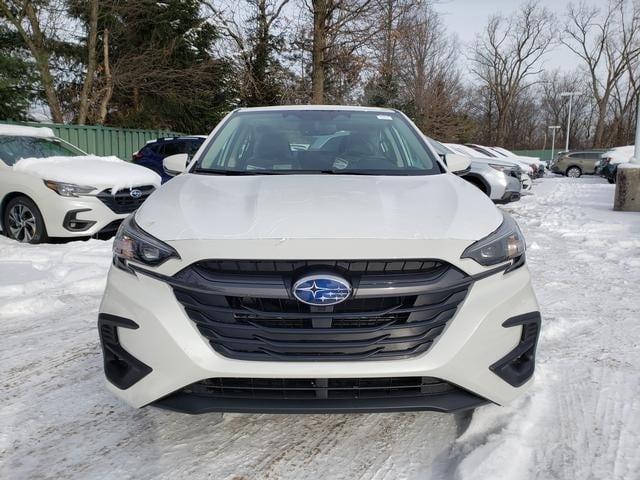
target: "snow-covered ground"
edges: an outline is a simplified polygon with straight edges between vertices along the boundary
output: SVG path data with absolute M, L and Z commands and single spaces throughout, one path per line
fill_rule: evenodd
M 96 323 L 97 311 L 110 259 L 110 242 L 95 240 L 54 245 L 24 246 L 0 237 L 0 479 L 42 478 L 130 478 L 293 479 L 341 478 L 346 479 L 640 479 L 640 213 L 611 212 L 614 187 L 597 178 L 568 179 L 556 177 L 536 182 L 533 195 L 505 208 L 515 214 L 529 242 L 528 260 L 544 317 L 536 382 L 528 395 L 508 407 L 488 406 L 477 410 L 464 434 L 454 416 L 431 413 L 290 416 L 280 415 L 226 415 L 221 422 L 214 415 L 188 416 L 149 408 L 133 411 L 104 390 Z

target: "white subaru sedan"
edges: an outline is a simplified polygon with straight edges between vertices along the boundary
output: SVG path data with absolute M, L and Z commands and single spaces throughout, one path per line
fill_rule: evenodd
M 407 117 L 395 110 L 334 106 L 245 108 L 232 112 L 216 128 L 186 168 L 184 154 L 165 158 L 165 170 L 185 172 L 166 184 L 122 224 L 114 242 L 114 257 L 98 318 L 108 388 L 134 407 L 151 405 L 182 412 L 355 412 L 429 410 L 448 412 L 472 409 L 485 403 L 506 404 L 522 393 L 532 381 L 541 318 L 525 261 L 525 241 L 514 219 L 497 208 L 481 191 L 456 175 L 468 169 L 469 161 L 453 154 L 442 161 Z
M 160 184 L 160 176 L 146 168 L 125 162 L 115 157 L 100 157 L 88 155 L 70 144 L 56 137 L 51 129 L 8 125 L 0 125 L 0 223 L 4 234 L 21 242 L 40 243 L 54 237 L 87 237 L 99 234 L 115 233 L 120 223 L 144 201 Z

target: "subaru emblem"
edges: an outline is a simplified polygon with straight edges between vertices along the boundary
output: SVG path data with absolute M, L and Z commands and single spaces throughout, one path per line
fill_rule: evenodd
M 352 288 L 349 282 L 345 279 L 339 276 L 318 274 L 303 277 L 296 281 L 293 286 L 292 293 L 297 300 L 306 304 L 316 306 L 327 306 L 339 304 L 347 299 L 352 294 Z
M 137 199 L 141 197 L 142 196 L 142 192 L 138 189 L 133 189 L 131 190 L 130 191 L 130 196 L 135 199 Z

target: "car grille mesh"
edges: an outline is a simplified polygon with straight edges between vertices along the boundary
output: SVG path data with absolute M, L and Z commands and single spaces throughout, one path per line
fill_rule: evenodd
M 375 267 L 363 262 L 327 262 L 322 266 L 347 276 L 356 289 L 355 296 L 332 307 L 316 307 L 304 304 L 292 298 L 275 298 L 220 294 L 215 291 L 216 280 L 221 278 L 234 284 L 250 282 L 254 285 L 280 283 L 287 293 L 293 281 L 310 267 L 305 261 L 298 268 L 291 270 L 287 262 L 281 262 L 286 270 L 281 273 L 278 266 L 269 274 L 257 274 L 263 266 L 258 262 L 247 271 L 241 260 L 234 273 L 220 261 L 206 261 L 193 264 L 173 277 L 181 282 L 173 285 L 174 293 L 188 315 L 215 350 L 226 357 L 248 360 L 314 361 L 373 360 L 411 357 L 426 352 L 444 329 L 466 295 L 472 280 L 453 266 L 438 261 L 375 262 Z M 402 287 L 407 280 L 429 287 L 417 294 L 361 296 L 365 285 L 382 283 Z M 348 269 L 358 263 L 357 270 Z M 320 263 L 314 262 L 312 268 L 318 267 Z M 386 271 L 393 262 L 394 268 Z M 402 273 L 408 264 L 409 269 Z
M 148 186 L 144 186 L 120 190 L 114 194 L 111 193 L 111 189 L 102 190 L 96 197 L 100 200 L 116 214 L 120 214 L 131 213 L 138 209 L 155 189 L 156 188 L 150 185 Z M 131 196 L 131 190 L 138 190 L 142 193 L 139 197 L 135 198 Z

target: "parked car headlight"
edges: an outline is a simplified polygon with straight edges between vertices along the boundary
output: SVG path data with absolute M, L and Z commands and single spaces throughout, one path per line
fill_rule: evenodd
M 511 168 L 510 166 L 494 164 L 489 164 L 490 167 L 501 172 L 507 170 Z
M 48 180 L 44 180 L 45 185 L 49 188 L 53 190 L 60 195 L 66 197 L 76 197 L 90 193 L 96 189 L 96 187 L 90 186 L 84 186 L 67 183 Z
M 176 250 L 170 246 L 152 236 L 140 228 L 135 221 L 132 214 L 123 221 L 118 230 L 113 243 L 114 264 L 119 268 L 128 269 L 127 262 L 132 261 L 146 265 L 156 266 L 161 264 L 170 258 L 181 258 Z
M 519 257 L 525 252 L 526 248 L 524 238 L 516 222 L 509 214 L 502 212 L 503 216 L 503 221 L 499 228 L 486 237 L 476 242 L 467 248 L 463 253 L 461 258 L 470 258 L 484 266 L 489 266 L 498 264 Z

